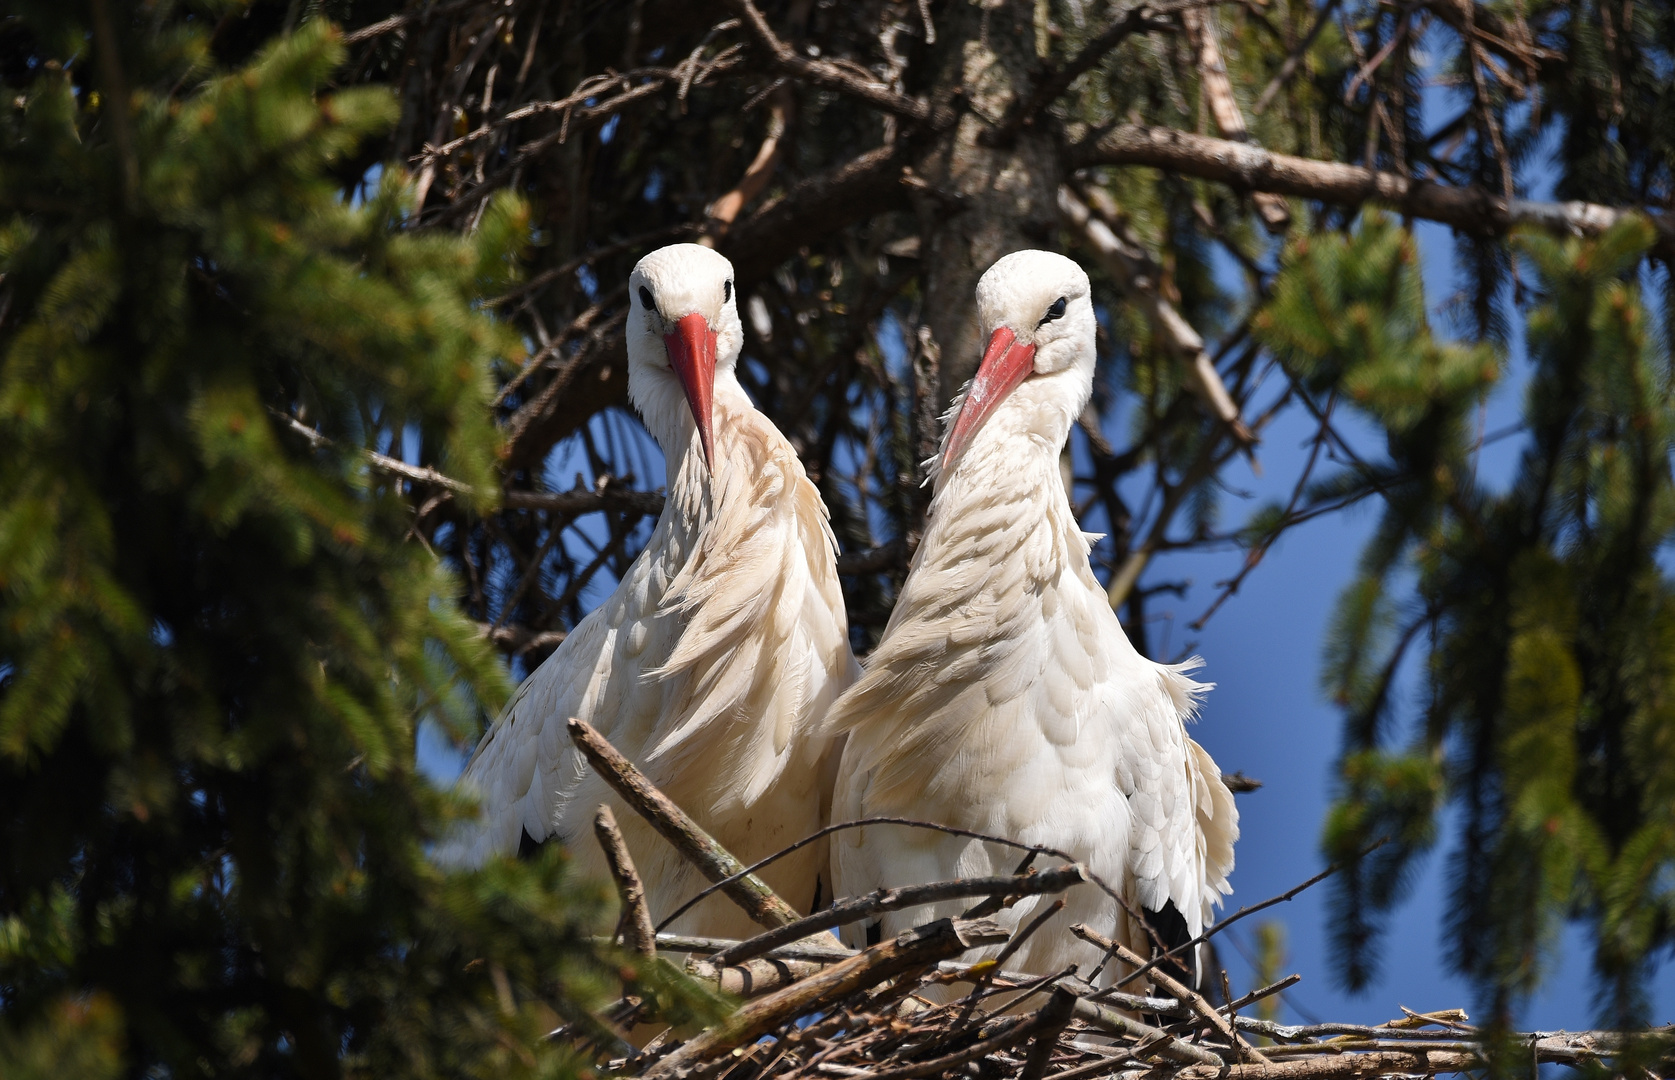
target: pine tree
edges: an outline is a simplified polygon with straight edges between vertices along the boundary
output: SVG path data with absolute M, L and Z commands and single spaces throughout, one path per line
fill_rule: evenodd
M 1646 980 L 1675 934 L 1675 581 L 1659 559 L 1675 538 L 1675 415 L 1669 342 L 1656 339 L 1638 272 L 1653 235 L 1644 221 L 1629 218 L 1594 241 L 1522 233 L 1513 245 L 1533 288 L 1527 335 L 1533 372 L 1524 409 L 1530 444 L 1504 494 L 1478 483 L 1473 466 L 1477 435 L 1465 421 L 1497 372 L 1497 359 L 1486 345 L 1436 344 L 1427 327 L 1411 238 L 1376 219 L 1353 235 L 1296 244 L 1258 329 L 1284 362 L 1376 423 L 1388 440 L 1388 461 L 1355 464 L 1315 488 L 1317 501 L 1382 495 L 1385 508 L 1356 580 L 1341 599 L 1327 647 L 1326 687 L 1347 715 L 1339 798 L 1325 829 L 1326 854 L 1350 864 L 1337 885 L 1337 932 L 1349 984 L 1366 984 L 1385 916 L 1401 898 L 1417 858 L 1435 846 L 1444 810 L 1460 810 L 1463 836 L 1449 859 L 1454 891 L 1447 931 L 1454 966 L 1478 986 L 1493 1018 L 1504 1022 L 1542 980 L 1565 919 L 1580 918 L 1589 928 L 1603 1020 L 1627 1027 L 1647 1021 Z M 1410 739 L 1396 721 L 1392 689 L 1411 644 L 1423 641 L 1424 721 Z
M 569 880 L 559 854 L 447 877 L 426 859 L 426 844 L 461 808 L 414 773 L 414 725 L 428 716 L 466 735 L 504 698 L 505 679 L 487 644 L 451 602 L 458 587 L 435 556 L 411 538 L 412 510 L 396 478 L 368 467 L 368 450 L 398 454 L 411 439 L 464 487 L 454 497 L 480 510 L 492 484 L 497 438 L 486 411 L 495 363 L 516 358 L 521 342 L 474 306 L 485 289 L 503 288 L 527 219 L 516 199 L 497 199 L 472 235 L 404 232 L 410 189 L 393 168 L 358 201 L 346 201 L 332 174 L 396 117 L 388 91 L 326 87 L 345 56 L 338 34 L 321 20 L 269 43 L 241 70 L 216 71 L 202 14 L 153 5 L 142 20 L 99 0 L 89 5 L 33 3 L 7 29 L 48 60 L 0 117 L 0 939 L 0 1073 L 177 1076 L 556 1076 L 570 1067 L 540 1036 L 594 999 L 609 974 L 581 936 L 601 894 Z

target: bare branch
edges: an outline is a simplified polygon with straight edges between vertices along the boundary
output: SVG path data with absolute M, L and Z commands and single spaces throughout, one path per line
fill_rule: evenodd
M 905 540 L 897 540 L 880 546 L 841 555 L 835 560 L 838 574 L 868 574 L 906 566 L 916 546 Z
M 994 895 L 1016 897 L 1056 893 L 1092 879 L 1079 863 L 1037 873 L 1012 876 L 969 878 L 891 889 L 879 889 L 867 895 L 844 901 L 790 924 L 757 936 L 716 956 L 716 964 L 734 964 L 817 933 L 863 920 L 873 915 L 937 903 L 945 900 Z
M 712 838 L 684 812 L 653 786 L 640 770 L 588 724 L 572 717 L 568 722 L 570 738 L 605 782 L 712 882 L 731 877 L 744 866 Z M 758 878 L 749 874 L 721 890 L 759 923 L 772 929 L 797 923 L 799 914 Z
M 1212 17 L 1207 10 L 1189 7 L 1181 10 L 1180 17 L 1188 39 L 1195 52 L 1202 91 L 1208 98 L 1211 113 L 1224 137 L 1236 142 L 1246 143 L 1252 141 L 1234 96 Z M 1290 212 L 1283 199 L 1268 192 L 1254 192 L 1252 199 L 1268 231 L 1282 234 L 1290 224 Z
M 516 624 L 493 626 L 487 623 L 478 623 L 479 631 L 496 646 L 514 656 L 520 656 L 533 650 L 557 647 L 567 638 L 567 632 L 562 630 L 534 631 L 527 627 Z
M 794 100 L 788 86 L 782 85 L 772 93 L 773 102 L 767 134 L 738 185 L 711 204 L 707 212 L 711 231 L 697 242 L 713 247 L 717 239 L 726 235 L 741 210 L 763 191 L 772 177 L 781 156 L 781 142 L 785 135 L 791 116 Z
M 1165 8 L 1149 3 L 1141 3 L 1127 9 L 1120 18 L 1086 45 L 1077 55 L 1062 66 L 1043 75 L 1027 99 L 1010 111 L 1004 122 L 994 129 L 984 132 L 979 141 L 984 145 L 996 146 L 1006 144 L 1024 127 L 1031 126 L 1040 114 L 1069 89 L 1076 79 L 1093 68 L 1134 33 L 1156 29 L 1173 30 L 1174 26 L 1158 18 Z
M 609 805 L 602 804 L 597 808 L 594 820 L 594 829 L 616 886 L 622 910 L 619 919 L 617 932 L 626 947 L 647 958 L 656 956 L 656 935 L 646 902 L 645 891 L 630 853 Z
M 1283 88 L 1294 76 L 1303 59 L 1324 27 L 1329 21 L 1340 0 L 1326 0 L 1304 37 L 1288 55 L 1253 106 L 1253 115 L 1261 115 Z
M 663 512 L 666 497 L 661 493 L 625 489 L 613 486 L 593 491 L 579 489 L 566 492 L 546 492 L 511 490 L 505 491 L 502 505 L 508 509 L 530 509 L 568 516 L 603 511 L 656 517 Z
M 882 83 L 864 80 L 850 70 L 828 61 L 803 57 L 776 35 L 751 0 L 724 0 L 725 5 L 738 16 L 746 30 L 780 70 L 809 83 L 849 95 L 885 112 L 922 124 L 945 126 L 953 117 L 934 115 L 929 104 L 894 93 Z
M 1085 202 L 1066 184 L 1059 189 L 1059 207 L 1066 222 L 1097 260 L 1116 285 L 1131 297 L 1146 315 L 1158 340 L 1184 365 L 1190 386 L 1243 447 L 1250 447 L 1258 440 L 1242 420 L 1239 407 L 1231 398 L 1200 336 L 1157 289 L 1158 271 L 1147 253 L 1138 244 L 1118 238 L 1108 225 L 1093 215 Z
M 1466 233 L 1502 232 L 1524 224 L 1583 235 L 1596 235 L 1632 215 L 1650 219 L 1659 237 L 1654 250 L 1661 258 L 1675 257 L 1675 214 L 1578 202 L 1556 203 L 1504 198 L 1474 187 L 1453 187 L 1347 164 L 1325 162 L 1271 152 L 1254 146 L 1163 128 L 1124 124 L 1073 148 L 1070 155 L 1076 168 L 1097 165 L 1150 166 L 1250 190 L 1266 191 L 1352 206 L 1371 201 L 1383 203 L 1406 215 L 1440 222 Z
M 848 225 L 893 210 L 908 208 L 908 190 L 902 182 L 906 156 L 901 144 L 870 150 L 827 172 L 800 181 L 782 196 L 771 200 L 730 230 L 718 249 L 732 260 L 741 282 L 760 280 L 803 245 Z
M 1160 969 L 1154 969 L 1150 976 L 1159 988 L 1192 1006 L 1244 1059 L 1269 1064 L 1269 1059 L 1241 1038 L 1231 1022 L 1208 1004 L 1204 998 Z M 1071 929 L 1077 936 L 1111 952 L 1134 969 L 1144 966 L 1145 960 L 1118 942 L 1108 940 L 1079 924 Z
M 805 1011 L 811 1005 L 820 1001 L 839 1000 L 912 968 L 946 959 L 972 948 L 1004 941 L 1008 935 L 998 925 L 987 920 L 960 920 L 945 919 L 906 932 L 774 994 L 745 1005 L 719 1026 L 709 1028 L 642 1073 L 644 1080 L 672 1080 L 686 1068 L 749 1043 Z

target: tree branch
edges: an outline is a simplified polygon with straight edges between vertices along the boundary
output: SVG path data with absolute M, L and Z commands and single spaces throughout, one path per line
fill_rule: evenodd
M 775 67 L 802 81 L 854 97 L 885 112 L 922 124 L 944 126 L 952 118 L 935 115 L 927 103 L 894 93 L 883 84 L 865 80 L 855 73 L 829 61 L 804 58 L 775 34 L 761 13 L 750 0 L 723 0 L 725 6 L 737 16 L 756 43 L 767 52 Z
M 1253 106 L 1253 115 L 1261 115 L 1287 83 L 1292 79 L 1305 56 L 1323 28 L 1329 21 L 1340 0 L 1328 0 L 1319 10 L 1313 22 L 1304 37 L 1288 55 Z
M 665 496 L 661 493 L 608 487 L 600 491 L 575 490 L 564 492 L 545 492 L 518 490 L 509 490 L 504 493 L 502 505 L 507 509 L 521 509 L 542 510 L 554 514 L 575 515 L 600 511 L 637 514 L 644 516 L 659 516 L 665 506 Z
M 1585 235 L 1597 235 L 1630 215 L 1644 216 L 1654 224 L 1659 238 L 1653 250 L 1662 258 L 1675 257 L 1675 215 L 1581 202 L 1554 203 L 1515 199 L 1509 202 L 1480 188 L 1448 186 L 1357 166 L 1274 153 L 1254 146 L 1164 128 L 1124 124 L 1071 149 L 1072 167 L 1081 168 L 1098 165 L 1149 166 L 1249 190 L 1265 191 L 1351 206 L 1371 201 L 1386 204 L 1405 215 L 1440 222 L 1466 233 L 1503 232 L 1522 224 Z
M 741 211 L 767 187 L 782 155 L 781 144 L 790 122 L 794 100 L 788 85 L 782 85 L 773 92 L 770 118 L 766 136 L 737 186 L 712 203 L 707 212 L 710 231 L 697 242 L 713 248 L 717 240 L 726 235 Z
M 1031 874 L 961 879 L 890 889 L 882 889 L 841 902 L 793 923 L 756 936 L 715 956 L 717 965 L 736 964 L 792 942 L 878 914 L 941 902 L 945 900 L 984 896 L 1016 897 L 1061 892 L 1075 885 L 1091 880 L 1084 867 L 1074 864 Z
M 571 717 L 568 722 L 569 737 L 604 781 L 712 882 L 733 876 L 744 866 L 653 785 L 638 768 L 587 723 Z M 758 878 L 749 874 L 721 890 L 761 925 L 773 929 L 797 923 L 799 914 Z
M 745 1005 L 720 1024 L 704 1031 L 642 1073 L 644 1080 L 671 1080 L 699 1063 L 749 1043 L 823 1001 L 837 1001 L 911 969 L 956 956 L 970 949 L 1004 941 L 1008 934 L 992 921 L 944 919 L 906 932 L 764 998 Z
M 1210 13 L 1202 8 L 1185 8 L 1179 14 L 1189 42 L 1195 52 L 1201 89 L 1208 99 L 1211 113 L 1224 137 L 1235 142 L 1248 143 L 1252 141 L 1236 101 Z M 1290 224 L 1289 209 L 1282 198 L 1270 192 L 1253 192 L 1252 201 L 1270 233 L 1283 233 Z
M 1090 42 L 1073 58 L 1055 70 L 1045 73 L 1025 101 L 1011 110 L 1004 122 L 997 127 L 982 133 L 978 142 L 988 146 L 1000 146 L 1010 142 L 1022 128 L 1033 124 L 1040 113 L 1052 104 L 1082 75 L 1096 66 L 1129 36 L 1139 31 L 1157 29 L 1174 30 L 1172 25 L 1159 19 L 1160 9 L 1149 3 L 1141 3 L 1130 8 L 1113 24 Z
M 771 200 L 729 231 L 718 249 L 732 260 L 741 282 L 762 279 L 800 247 L 855 222 L 909 206 L 909 191 L 902 181 L 906 158 L 901 142 L 864 153 L 832 170 L 804 179 L 780 197 Z
M 621 909 L 617 931 L 626 947 L 648 959 L 656 955 L 656 935 L 647 905 L 644 888 L 624 839 L 608 804 L 601 804 L 597 809 L 594 821 L 594 832 L 603 851 L 618 892 Z
M 1059 204 L 1062 216 L 1118 287 L 1133 298 L 1144 311 L 1158 339 L 1184 365 L 1190 386 L 1243 447 L 1251 447 L 1258 441 L 1241 417 L 1240 409 L 1227 390 L 1208 353 L 1201 337 L 1157 289 L 1158 270 L 1148 254 L 1137 244 L 1121 240 L 1107 224 L 1094 216 L 1085 202 L 1067 185 L 1060 185 Z

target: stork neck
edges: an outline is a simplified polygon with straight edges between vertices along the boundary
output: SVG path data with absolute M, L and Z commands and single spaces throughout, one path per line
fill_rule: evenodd
M 711 494 L 723 490 L 723 486 L 713 483 L 712 467 L 718 473 L 728 468 L 737 425 L 732 419 L 753 407 L 732 369 L 717 371 L 713 394 L 712 426 L 715 460 L 707 465 L 695 419 L 677 387 L 673 407 L 659 410 L 655 420 L 648 414 L 646 424 L 663 449 L 665 457 L 665 486 L 669 507 L 696 531 L 711 517 Z
M 926 534 L 916 562 L 951 566 L 974 561 L 992 563 L 992 573 L 975 576 L 995 587 L 1012 572 L 1006 567 L 1026 554 L 1015 545 L 1026 542 L 1029 560 L 1044 560 L 1068 569 L 1086 563 L 1088 547 L 1073 513 L 1058 460 L 1067 439 L 1075 404 L 1052 377 L 1027 379 L 981 426 L 948 471 L 939 477 Z M 1001 533 L 1013 537 L 1002 542 Z
M 975 432 L 961 454 L 938 479 L 935 503 L 960 503 L 1008 486 L 1023 488 L 1038 486 L 1044 473 L 1053 475 L 1052 492 L 1064 491 L 1058 461 L 1081 405 L 1066 400 L 1067 380 L 1058 374 L 1025 379 Z

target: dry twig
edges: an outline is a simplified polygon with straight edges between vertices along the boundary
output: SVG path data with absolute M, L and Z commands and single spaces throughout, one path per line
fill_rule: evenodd
M 602 803 L 597 809 L 594 821 L 595 834 L 603 850 L 618 893 L 622 909 L 617 931 L 626 947 L 648 958 L 656 955 L 656 936 L 646 901 L 644 888 L 610 806 Z
M 571 717 L 568 727 L 571 739 L 605 781 L 684 856 L 714 882 L 742 871 L 744 866 L 647 780 L 644 774 L 587 723 Z M 757 922 L 772 929 L 796 923 L 799 914 L 753 874 L 737 879 L 722 890 Z

